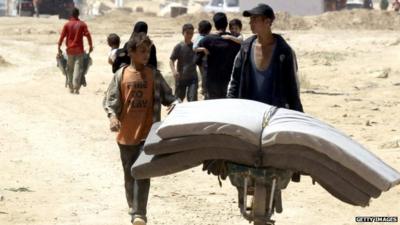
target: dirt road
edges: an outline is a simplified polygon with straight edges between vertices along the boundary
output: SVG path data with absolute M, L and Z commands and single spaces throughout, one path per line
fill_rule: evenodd
M 129 224 L 123 186 L 123 179 L 118 150 L 113 134 L 108 131 L 108 122 L 101 106 L 103 94 L 112 75 L 106 59 L 108 51 L 105 39 L 110 30 L 107 20 L 97 19 L 87 22 L 94 36 L 95 50 L 92 55 L 93 64 L 87 77 L 88 87 L 83 89 L 80 95 L 70 95 L 64 85 L 64 78 L 55 65 L 56 42 L 63 22 L 52 18 L 0 18 L 0 90 L 0 225 L 34 224 L 41 225 L 59 224 L 68 225 L 106 225 Z M 312 29 L 303 31 L 295 30 L 280 31 L 297 52 L 301 74 L 304 107 L 306 112 L 329 123 L 350 135 L 396 169 L 400 171 L 400 64 L 400 36 L 395 31 L 335 30 Z M 239 214 L 235 190 L 227 181 L 219 188 L 217 178 L 203 173 L 199 167 L 174 175 L 153 179 L 148 210 L 149 224 L 208 224 L 213 225 L 248 224 Z M 283 193 L 284 212 L 273 217 L 281 224 L 355 224 L 354 216 L 400 216 L 400 188 L 396 187 L 372 202 L 369 208 L 358 208 L 347 205 L 334 198 L 318 185 L 313 186 L 309 178 L 304 177 L 301 183 L 291 183 Z M 150 34 L 156 44 L 163 74 L 169 76 L 168 57 L 173 47 L 181 38 L 179 21 L 148 17 Z M 113 31 L 121 35 L 124 41 L 129 35 L 133 18 L 125 19 L 118 18 L 118 25 Z M 170 24 L 168 28 L 159 25 L 160 21 Z

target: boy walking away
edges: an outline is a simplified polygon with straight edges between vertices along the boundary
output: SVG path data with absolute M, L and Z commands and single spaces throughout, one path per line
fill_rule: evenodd
M 110 33 L 107 38 L 107 42 L 110 48 L 111 48 L 110 52 L 108 56 L 108 63 L 112 66 L 116 58 L 116 53 L 119 48 L 120 44 L 120 38 L 117 34 L 113 33 Z
M 58 44 L 58 55 L 62 55 L 61 46 L 65 37 L 66 41 L 67 48 L 66 50 L 68 58 L 67 59 L 67 77 L 69 89 L 71 93 L 79 94 L 79 90 L 82 84 L 83 68 L 84 55 L 83 36 L 87 38 L 89 46 L 89 53 L 93 52 L 93 48 L 91 36 L 87 26 L 84 22 L 79 19 L 79 11 L 76 7 L 72 11 L 72 15 L 69 21 L 64 25 Z
M 213 17 L 214 25 L 217 32 L 214 34 L 208 35 L 199 42 L 199 47 L 203 47 L 207 49 L 210 53 L 207 57 L 207 70 L 205 86 L 206 85 L 205 99 L 218 99 L 226 97 L 228 83 L 229 83 L 234 61 L 235 58 L 240 49 L 240 45 L 232 41 L 228 40 L 222 38 L 223 35 L 231 35 L 226 30 L 228 26 L 228 21 L 225 13 L 216 13 Z
M 241 35 L 242 26 L 242 22 L 238 19 L 234 19 L 229 22 L 229 28 L 231 35 L 223 35 L 222 38 L 233 41 L 239 44 L 241 44 L 242 43 L 244 38 L 242 34 Z
M 206 84 L 207 61 L 207 56 L 209 53 L 207 49 L 203 47 L 199 47 L 198 45 L 200 41 L 210 34 L 212 27 L 211 23 L 207 20 L 203 20 L 199 22 L 198 26 L 198 30 L 199 34 L 195 40 L 193 44 L 193 49 L 196 54 L 195 59 L 197 65 L 198 65 L 201 76 L 201 93 L 205 96 Z
M 117 137 L 117 143 L 120 150 L 120 154 L 124 172 L 125 188 L 126 197 L 132 218 L 131 222 L 135 225 L 145 225 L 147 220 L 146 215 L 148 198 L 150 183 L 149 179 L 140 180 L 134 179 L 131 175 L 130 169 L 141 153 L 144 141 L 148 134 L 153 123 L 160 120 L 161 114 L 161 104 L 166 105 L 172 105 L 177 99 L 172 95 L 172 91 L 158 70 L 153 67 L 146 65 L 148 60 L 152 43 L 148 36 L 144 33 L 137 33 L 128 41 L 127 46 L 128 53 L 131 59 L 130 65 L 123 67 L 116 72 L 110 84 L 103 102 L 103 106 L 110 120 L 110 127 L 111 131 L 118 132 Z
M 193 50 L 193 44 L 192 39 L 194 32 L 194 28 L 192 24 L 184 24 L 182 30 L 182 32 L 185 40 L 176 45 L 170 57 L 170 67 L 175 79 L 175 94 L 182 101 L 184 100 L 186 95 L 188 101 L 197 101 L 198 80 L 195 61 L 195 54 Z M 175 61 L 177 61 L 177 68 L 175 68 Z

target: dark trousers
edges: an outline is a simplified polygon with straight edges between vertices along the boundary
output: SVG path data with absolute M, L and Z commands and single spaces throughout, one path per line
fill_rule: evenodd
M 132 219 L 139 217 L 147 221 L 146 215 L 147 211 L 147 205 L 150 186 L 150 179 L 146 179 L 140 180 L 134 179 L 131 174 L 131 168 L 134 163 L 138 158 L 140 154 L 143 150 L 143 143 L 137 145 L 124 145 L 118 144 L 120 150 L 120 154 L 123 168 L 124 172 L 125 188 L 126 197 L 128 204 L 131 209 L 130 214 L 132 215 Z
M 197 101 L 198 99 L 197 93 L 198 91 L 198 79 L 194 79 L 190 80 L 175 80 L 175 96 L 179 98 L 182 102 L 187 96 L 187 101 Z
M 226 98 L 227 93 L 227 89 L 228 83 L 217 82 L 213 81 L 207 80 L 206 85 L 206 92 L 205 99 L 217 99 Z

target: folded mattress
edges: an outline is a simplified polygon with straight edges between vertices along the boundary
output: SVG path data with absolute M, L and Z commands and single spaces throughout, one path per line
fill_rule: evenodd
M 400 174 L 361 145 L 333 127 L 310 116 L 300 112 L 281 108 L 277 109 L 269 105 L 254 101 L 238 99 L 220 99 L 178 104 L 156 131 L 157 135 L 164 141 L 169 142 L 175 141 L 182 142 L 176 138 L 191 138 L 191 136 L 202 136 L 210 147 L 220 145 L 225 142 L 220 135 L 235 137 L 226 142 L 227 147 L 243 145 L 242 141 L 262 149 L 279 144 L 289 144 L 307 147 L 328 157 L 357 174 L 382 191 L 386 191 L 395 185 L 400 184 Z M 172 143 L 167 149 L 171 150 Z M 206 141 L 209 136 L 211 141 Z M 197 139 L 200 143 L 203 140 Z
M 364 181 L 357 183 L 360 178 L 356 178 L 354 182 L 347 179 L 352 179 L 350 175 L 345 179 L 336 172 L 316 159 L 316 160 L 301 156 L 294 157 L 290 154 L 283 153 L 281 154 L 271 154 L 263 159 L 263 167 L 271 167 L 303 172 L 308 174 L 324 187 L 327 191 L 339 199 L 353 205 L 364 206 L 368 205 L 371 195 L 379 196 L 380 191 Z M 245 154 L 232 154 L 233 149 L 209 149 L 205 148 L 164 155 L 150 155 L 142 152 L 138 159 L 132 167 L 132 175 L 138 179 L 150 178 L 159 176 L 163 176 L 179 172 L 200 165 L 204 160 L 223 159 L 238 163 L 245 164 L 245 165 L 254 160 L 254 156 L 251 156 L 247 150 Z M 366 184 L 367 187 L 362 187 Z

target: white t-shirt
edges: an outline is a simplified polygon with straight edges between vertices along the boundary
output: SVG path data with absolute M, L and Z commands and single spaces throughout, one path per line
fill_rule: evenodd
M 116 53 L 118 49 L 112 49 L 109 54 L 109 56 L 108 56 L 111 61 L 114 62 L 116 58 Z

